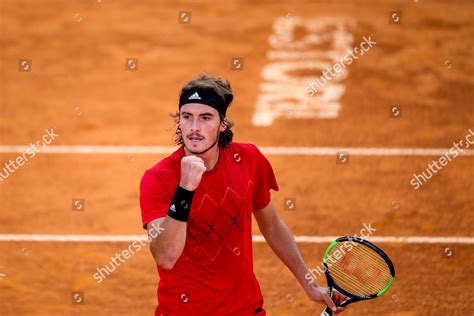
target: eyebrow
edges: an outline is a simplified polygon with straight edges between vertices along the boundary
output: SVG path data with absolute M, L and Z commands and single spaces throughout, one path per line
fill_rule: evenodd
M 207 112 L 199 114 L 199 116 L 214 116 L 214 114 L 210 112 Z M 184 114 L 190 115 L 192 116 L 193 114 L 189 112 L 183 111 L 182 110 L 181 114 L 186 115 Z

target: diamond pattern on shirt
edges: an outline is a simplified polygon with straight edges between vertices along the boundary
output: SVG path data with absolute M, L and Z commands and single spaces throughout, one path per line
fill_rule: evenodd
M 221 202 L 219 204 L 206 193 L 197 209 L 193 209 L 193 217 L 188 224 L 186 246 L 183 255 L 188 260 L 192 257 L 196 259 L 208 259 L 208 261 L 214 261 L 224 246 L 228 247 L 232 251 L 239 251 L 244 242 L 244 226 L 247 220 L 251 220 L 251 210 L 252 202 L 253 182 L 249 180 L 245 193 L 242 197 L 232 188 L 228 186 Z

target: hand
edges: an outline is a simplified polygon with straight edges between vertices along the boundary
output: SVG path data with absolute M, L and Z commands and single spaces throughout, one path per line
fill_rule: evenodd
M 207 170 L 206 169 L 203 159 L 196 156 L 184 156 L 181 161 L 181 180 L 179 184 L 181 187 L 189 191 L 194 191 L 198 186 L 201 181 L 203 173 Z
M 332 299 L 328 296 L 327 292 L 327 288 L 322 286 L 317 285 L 314 283 L 312 283 L 307 287 L 306 292 L 311 300 L 318 303 L 325 305 L 332 309 L 334 314 L 338 314 L 347 309 L 347 307 L 335 307 L 339 304 L 348 299 L 349 298 L 340 293 L 333 289 Z

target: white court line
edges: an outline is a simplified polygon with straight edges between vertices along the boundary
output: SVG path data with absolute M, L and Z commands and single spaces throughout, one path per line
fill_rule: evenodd
M 271 155 L 297 155 L 320 156 L 334 156 L 341 152 L 347 152 L 353 156 L 442 156 L 448 152 L 449 148 L 417 148 L 375 147 L 273 147 L 259 146 L 259 148 L 264 154 Z M 108 146 L 66 145 L 52 145 L 41 149 L 40 154 L 136 154 L 164 154 L 169 155 L 179 147 L 173 146 L 116 146 L 112 145 Z M 22 153 L 29 147 L 26 145 L 0 145 L 0 153 L 6 154 L 17 153 Z M 474 156 L 474 150 L 465 150 L 459 155 L 468 156 Z
M 146 235 L 69 235 L 35 234 L 0 234 L 0 242 L 75 242 L 80 243 L 93 242 L 97 243 L 102 242 L 118 243 L 123 242 L 132 242 L 138 240 L 146 240 Z M 375 243 L 387 243 L 410 244 L 474 244 L 474 237 L 460 237 L 448 236 L 444 237 L 426 236 L 372 236 L 367 239 Z M 317 244 L 321 243 L 328 244 L 340 236 L 295 236 L 296 242 L 303 243 L 313 243 Z M 265 242 L 264 237 L 260 235 L 253 235 L 252 242 L 259 243 Z

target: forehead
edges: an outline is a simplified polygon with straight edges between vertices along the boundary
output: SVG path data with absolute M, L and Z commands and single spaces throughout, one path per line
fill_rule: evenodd
M 195 103 L 187 103 L 189 104 L 185 104 L 181 107 L 180 112 L 186 112 L 190 113 L 194 115 L 199 115 L 207 113 L 210 113 L 216 116 L 218 116 L 218 111 L 214 108 L 205 104 Z

